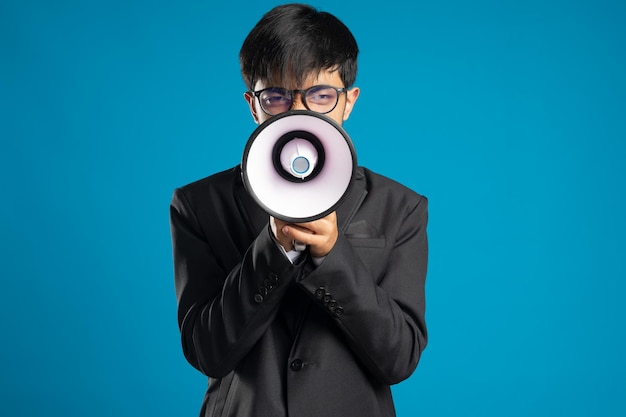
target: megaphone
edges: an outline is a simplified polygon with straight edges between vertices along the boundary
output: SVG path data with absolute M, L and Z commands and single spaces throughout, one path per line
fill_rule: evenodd
M 294 110 L 271 117 L 257 127 L 250 137 L 245 147 L 241 164 L 242 177 L 245 188 L 257 203 L 269 214 L 286 222 L 299 223 L 316 220 L 329 214 L 339 206 L 351 187 L 357 166 L 356 153 L 352 142 L 345 130 L 335 121 L 321 114 L 305 110 Z

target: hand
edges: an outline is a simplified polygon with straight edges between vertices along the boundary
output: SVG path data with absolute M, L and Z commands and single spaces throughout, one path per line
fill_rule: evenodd
M 288 223 L 270 216 L 270 224 L 273 234 L 281 245 L 288 251 L 293 250 L 293 240 L 309 246 L 310 253 L 314 257 L 322 257 L 327 255 L 334 246 L 338 237 L 338 233 L 336 213 L 334 211 L 325 217 L 311 222 L 300 223 L 296 224 L 292 223 Z

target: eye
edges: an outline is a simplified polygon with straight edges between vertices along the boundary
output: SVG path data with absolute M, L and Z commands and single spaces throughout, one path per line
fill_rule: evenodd
M 282 107 L 291 103 L 291 99 L 289 94 L 286 90 L 278 88 L 272 88 L 264 91 L 259 97 L 261 101 L 265 106 L 274 107 Z
M 337 93 L 335 89 L 327 86 L 316 86 L 318 87 L 313 87 L 307 91 L 306 96 L 307 101 L 311 103 L 318 104 L 325 104 L 336 101 Z

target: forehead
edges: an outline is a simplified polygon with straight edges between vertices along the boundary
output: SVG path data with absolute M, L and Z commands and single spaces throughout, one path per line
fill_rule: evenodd
M 345 87 L 339 73 L 337 70 L 330 70 L 326 69 L 318 72 L 309 73 L 303 80 L 302 84 L 298 86 L 294 80 L 279 80 L 281 81 L 274 80 L 270 81 L 264 80 L 260 80 L 255 83 L 254 90 L 256 91 L 270 87 L 281 87 L 291 89 L 305 89 L 317 85 L 330 85 L 336 87 Z

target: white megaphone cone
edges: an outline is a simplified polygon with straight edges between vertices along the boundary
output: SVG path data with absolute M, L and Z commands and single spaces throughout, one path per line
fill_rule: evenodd
M 340 125 L 330 118 L 310 111 L 295 110 L 272 117 L 259 126 L 252 134 L 246 145 L 241 164 L 243 181 L 247 190 L 255 200 L 268 214 L 285 221 L 295 223 L 309 222 L 326 216 L 338 207 L 350 188 L 357 166 L 356 155 L 352 141 Z

